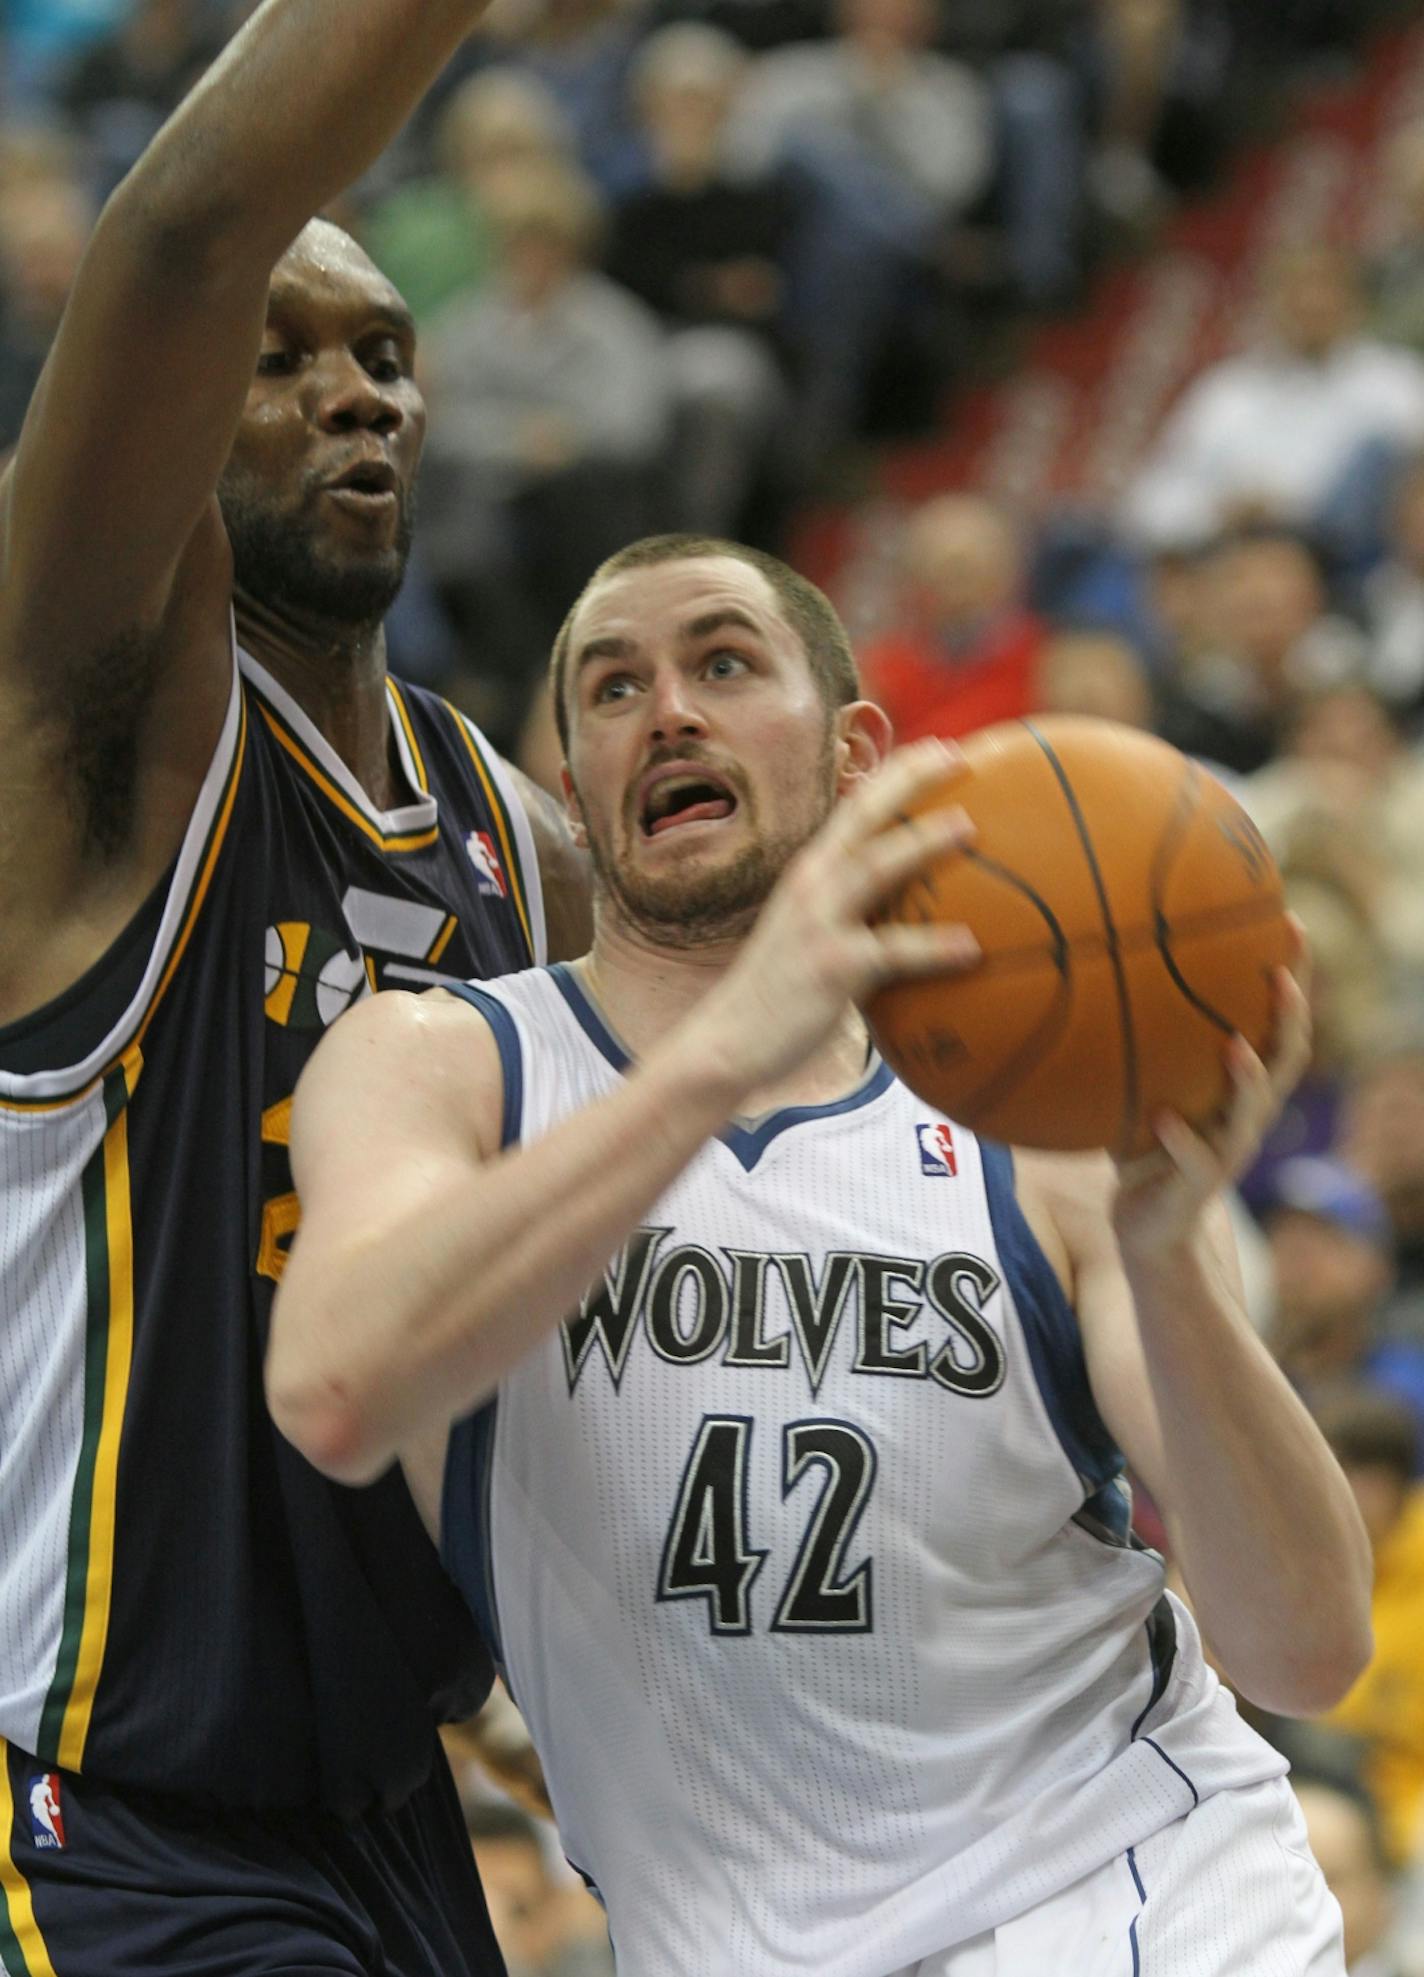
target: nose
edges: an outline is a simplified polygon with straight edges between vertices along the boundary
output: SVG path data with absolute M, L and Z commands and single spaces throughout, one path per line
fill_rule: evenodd
M 404 422 L 404 411 L 395 391 L 374 377 L 351 352 L 333 353 L 317 370 L 318 401 L 317 408 L 318 423 L 327 432 L 371 431 L 385 437 L 396 432 Z
M 647 705 L 651 739 L 661 741 L 707 733 L 707 723 L 696 700 L 692 684 L 677 665 L 661 667 L 654 678 Z

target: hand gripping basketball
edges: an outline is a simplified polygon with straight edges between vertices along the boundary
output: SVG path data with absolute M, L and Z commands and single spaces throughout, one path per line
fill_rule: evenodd
M 838 804 L 824 826 L 787 866 L 735 965 L 703 1008 L 716 1027 L 719 1052 L 750 1089 L 790 1073 L 832 1034 L 850 1006 L 890 980 L 957 972 L 974 964 L 979 950 L 970 930 L 958 925 L 869 924 L 878 907 L 923 868 L 968 841 L 973 829 L 963 812 L 952 805 L 910 817 L 910 806 L 955 773 L 957 755 L 934 739 L 895 752 L 858 792 Z
M 1231 1040 L 1226 1054 L 1232 1094 L 1217 1118 L 1195 1129 L 1173 1111 L 1165 1111 L 1153 1123 L 1158 1146 L 1153 1152 L 1119 1166 L 1120 1183 L 1112 1219 L 1122 1249 L 1163 1250 L 1190 1238 L 1209 1199 L 1235 1182 L 1250 1165 L 1285 1100 L 1307 1067 L 1312 1049 L 1307 988 L 1308 964 L 1298 922 L 1290 922 L 1300 944 L 1294 970 L 1279 968 L 1273 982 L 1275 1025 L 1270 1049 L 1264 1061 L 1239 1033 Z

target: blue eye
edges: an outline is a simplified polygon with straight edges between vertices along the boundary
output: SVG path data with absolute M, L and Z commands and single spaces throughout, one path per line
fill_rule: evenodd
M 612 674 L 599 683 L 594 692 L 593 699 L 595 703 L 615 699 L 620 699 L 633 689 L 634 682 L 628 674 Z
M 708 670 L 716 673 L 721 677 L 732 677 L 737 673 L 748 670 L 748 662 L 741 654 L 730 651 L 720 651 L 712 654 L 708 662 Z

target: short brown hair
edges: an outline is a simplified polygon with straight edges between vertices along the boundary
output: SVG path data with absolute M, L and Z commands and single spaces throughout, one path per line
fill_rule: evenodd
M 570 730 L 564 692 L 574 616 L 589 592 L 601 582 L 626 571 L 669 562 L 731 557 L 759 571 L 774 591 L 788 625 L 798 636 L 828 709 L 843 707 L 861 696 L 859 675 L 847 633 L 826 594 L 782 561 L 766 552 L 728 540 L 693 534 L 663 534 L 640 539 L 604 561 L 593 574 L 565 618 L 552 650 L 549 679 L 560 743 L 567 752 Z

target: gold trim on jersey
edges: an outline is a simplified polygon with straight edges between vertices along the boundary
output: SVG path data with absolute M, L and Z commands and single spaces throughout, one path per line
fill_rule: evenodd
M 132 1205 L 126 1112 L 142 1070 L 142 1054 L 134 1044 L 105 1089 L 107 1128 L 84 1180 L 89 1309 L 86 1327 L 84 1431 L 73 1485 L 63 1624 L 54 1674 L 41 1716 L 36 1750 L 43 1759 L 75 1773 L 81 1770 L 108 1637 L 113 1590 L 118 1458 L 132 1363 L 134 1324 Z
M 429 794 L 428 774 L 411 719 L 399 684 L 388 675 L 386 681 L 387 691 L 395 710 L 408 747 L 418 786 L 423 794 Z
M 65 1110 L 91 1094 L 139 1048 L 187 948 L 210 885 L 231 818 L 245 758 L 247 731 L 246 704 L 239 685 L 238 731 L 223 794 L 199 866 L 181 926 L 158 981 L 133 1030 L 105 1066 L 67 1094 L 35 1101 L 0 1095 L 0 1111 L 39 1113 Z
M 361 830 L 366 837 L 385 853 L 411 852 L 429 847 L 438 840 L 438 824 L 416 833 L 392 835 L 384 834 L 352 803 L 287 730 L 270 708 L 262 703 L 260 711 L 272 735 L 338 810 Z
M 473 763 L 484 793 L 498 837 L 505 870 L 508 874 L 511 892 L 530 958 L 534 959 L 535 949 L 523 870 L 515 844 L 513 827 L 504 798 L 475 741 L 469 725 L 454 707 L 442 702 L 450 716 Z
M 3 1919 L 22 1962 L 14 1977 L 57 1977 L 35 1914 L 30 1886 L 13 1856 L 15 1809 L 9 1773 L 10 1746 L 0 1737 L 0 1900 L 3 1904 Z M 0 1929 L 0 1952 L 5 1948 L 5 1931 Z M 0 1968 L 9 1961 L 0 1954 Z

